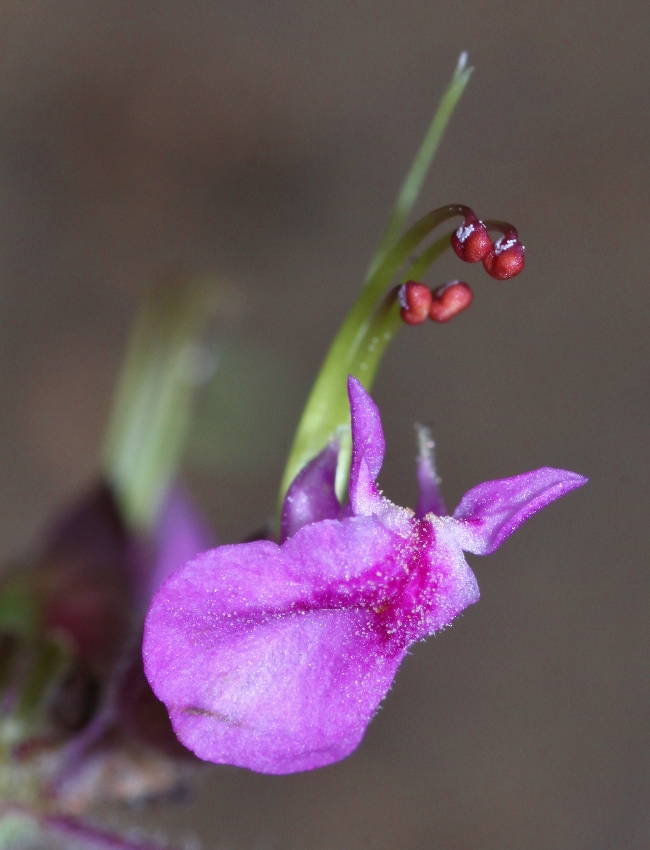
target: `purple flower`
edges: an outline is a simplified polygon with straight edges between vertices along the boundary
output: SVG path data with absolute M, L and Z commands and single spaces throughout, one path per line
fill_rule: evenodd
M 465 495 L 452 517 L 444 514 L 429 446 L 421 450 L 418 473 L 421 494 L 417 513 L 391 504 L 375 486 L 384 456 L 385 444 L 378 409 L 359 382 L 350 377 L 348 385 L 352 422 L 353 447 L 348 505 L 341 509 L 333 491 L 338 448 L 332 443 L 297 476 L 286 497 L 282 518 L 282 544 L 262 541 L 220 547 L 204 553 L 171 575 L 156 595 L 146 621 L 144 647 L 145 670 L 154 691 L 166 705 L 179 740 L 203 759 L 279 774 L 315 768 L 340 760 L 356 748 L 410 645 L 444 627 L 479 596 L 477 582 L 462 553 L 487 554 L 494 551 L 527 517 L 587 480 L 576 473 L 549 468 L 479 485 Z

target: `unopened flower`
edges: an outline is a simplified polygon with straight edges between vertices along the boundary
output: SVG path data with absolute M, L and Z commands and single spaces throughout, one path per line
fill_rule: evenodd
M 425 285 L 415 281 L 409 281 L 398 288 L 398 295 L 400 306 L 400 314 L 401 318 L 406 324 L 413 325 L 418 325 L 424 323 L 428 317 L 432 301 L 432 294 L 430 289 Z
M 504 235 L 497 239 L 491 248 L 482 258 L 484 267 L 490 276 L 498 280 L 506 280 L 518 275 L 523 270 L 525 258 L 525 250 L 518 237 L 517 231 L 512 225 L 505 225 L 503 229 Z
M 172 574 L 155 596 L 146 621 L 144 647 L 145 671 L 155 693 L 166 705 L 178 738 L 202 759 L 278 774 L 320 767 L 343 758 L 356 748 L 411 644 L 443 628 L 479 597 L 477 582 L 462 552 L 489 554 L 535 512 L 586 481 L 580 474 L 549 468 L 482 484 L 466 493 L 452 516 L 440 515 L 444 510 L 427 441 L 422 439 L 418 476 L 421 494 L 417 512 L 393 505 L 377 488 L 376 481 L 383 462 L 385 444 L 378 409 L 357 380 L 348 379 L 353 445 L 348 504 L 341 508 L 333 490 L 338 448 L 332 443 L 297 476 L 284 502 L 281 545 L 266 540 L 220 547 L 206 552 Z
M 467 209 L 465 220 L 452 235 L 451 240 L 452 247 L 459 258 L 466 262 L 474 263 L 479 261 L 492 249 L 492 243 L 485 224 L 479 220 L 472 210 Z
M 431 319 L 440 323 L 447 322 L 469 307 L 473 299 L 473 292 L 467 283 L 460 281 L 454 281 L 437 289 L 433 294 L 429 314 Z

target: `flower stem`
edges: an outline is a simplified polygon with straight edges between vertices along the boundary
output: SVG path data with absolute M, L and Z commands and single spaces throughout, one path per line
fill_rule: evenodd
M 469 81 L 474 69 L 467 66 L 467 53 L 463 51 L 460 55 L 450 83 L 442 98 L 434 116 L 398 194 L 393 211 L 368 270 L 367 279 L 371 277 L 399 237 L 403 230 L 416 202 L 448 123 L 462 94 Z

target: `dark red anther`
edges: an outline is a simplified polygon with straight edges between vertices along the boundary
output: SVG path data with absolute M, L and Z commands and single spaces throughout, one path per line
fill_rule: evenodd
M 454 281 L 434 291 L 431 305 L 429 313 L 431 319 L 440 323 L 447 322 L 471 305 L 473 294 L 468 284 L 460 281 Z
M 451 242 L 454 251 L 461 260 L 472 263 L 480 261 L 492 248 L 492 243 L 485 224 L 478 219 L 474 213 L 470 211 L 464 221 L 452 235 Z
M 517 276 L 524 268 L 524 247 L 518 239 L 517 232 L 513 227 L 496 241 L 489 252 L 482 258 L 485 269 L 490 276 L 498 280 L 505 280 Z
M 432 300 L 432 294 L 428 287 L 415 281 L 409 281 L 399 287 L 398 296 L 401 307 L 400 314 L 403 321 L 410 325 L 416 325 L 421 324 L 428 318 Z

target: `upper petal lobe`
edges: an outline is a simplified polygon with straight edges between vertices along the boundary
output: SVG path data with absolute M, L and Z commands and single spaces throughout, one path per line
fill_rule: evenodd
M 558 498 L 586 483 L 587 478 L 569 471 L 546 467 L 510 478 L 485 482 L 467 492 L 454 512 L 454 518 L 461 521 L 458 525 L 459 539 L 464 550 L 483 555 L 492 553 L 525 521 L 532 515 Z
M 338 445 L 332 441 L 326 448 L 301 470 L 289 488 L 283 504 L 281 520 L 281 542 L 292 536 L 305 525 L 326 519 L 338 518 L 340 506 L 335 490 L 335 483 L 338 454 Z
M 348 380 L 348 393 L 350 404 L 352 439 L 352 452 L 349 487 L 350 500 L 353 511 L 356 515 L 370 515 L 379 505 L 381 497 L 375 483 L 382 466 L 385 450 L 385 441 L 379 412 L 377 406 L 358 380 L 351 375 Z

